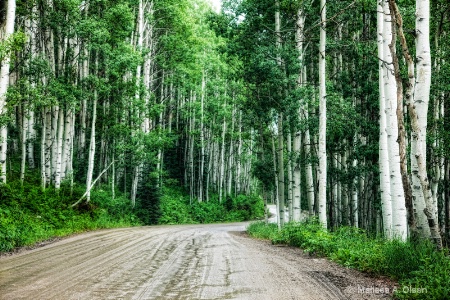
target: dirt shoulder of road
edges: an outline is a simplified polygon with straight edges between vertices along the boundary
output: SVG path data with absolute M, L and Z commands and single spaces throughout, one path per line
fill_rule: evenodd
M 304 251 L 300 248 L 287 245 L 274 245 L 269 240 L 257 239 L 250 237 L 246 231 L 235 231 L 229 233 L 239 239 L 246 239 L 252 241 L 255 245 L 260 244 L 260 247 L 267 251 L 271 252 L 275 255 L 284 257 L 288 260 L 295 259 L 304 263 L 305 267 L 314 269 L 308 273 L 322 282 L 328 282 L 337 287 L 349 299 L 392 299 L 394 291 L 399 288 L 398 282 L 387 277 L 363 272 L 343 266 L 333 261 L 326 257 L 321 257 Z

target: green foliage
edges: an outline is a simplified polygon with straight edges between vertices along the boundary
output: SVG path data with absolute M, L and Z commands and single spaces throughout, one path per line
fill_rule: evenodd
M 247 228 L 247 231 L 250 236 L 261 239 L 266 239 L 273 240 L 279 234 L 277 225 L 273 223 L 267 224 L 266 223 L 262 221 L 257 221 L 259 222 L 254 222 L 250 224 Z
M 201 223 L 234 222 L 253 220 L 260 218 L 264 215 L 264 204 L 260 197 L 251 195 L 247 196 L 243 195 L 239 195 L 236 197 L 228 197 L 221 204 L 215 196 L 209 202 L 197 202 L 189 203 L 189 197 L 179 188 L 173 187 L 164 187 L 159 203 L 159 211 L 158 224 L 180 224 Z
M 194 223 L 190 213 L 189 202 L 189 198 L 182 194 L 181 190 L 165 188 L 164 189 L 163 195 L 160 200 L 160 212 L 161 214 L 158 220 L 158 224 L 187 224 Z
M 388 241 L 383 239 L 371 238 L 363 230 L 352 227 L 343 227 L 334 232 L 326 232 L 317 220 L 313 220 L 302 223 L 289 223 L 280 230 L 277 229 L 276 224 L 265 224 L 261 222 L 251 223 L 247 229 L 250 236 L 264 239 L 268 239 L 277 244 L 286 244 L 300 247 L 309 253 L 327 257 L 347 267 L 378 275 L 385 275 L 399 281 L 399 286 L 395 291 L 395 297 L 399 299 L 448 299 L 450 295 L 450 260 L 447 251 L 441 252 L 436 251 L 433 245 L 427 241 L 414 244 L 410 242 L 404 242 L 396 240 Z
M 128 199 L 122 196 L 113 199 L 110 193 L 103 190 L 92 191 L 90 203 L 71 208 L 70 205 L 85 191 L 84 187 L 76 187 L 71 195 L 70 188 L 66 185 L 58 192 L 52 189 L 42 192 L 39 185 L 35 185 L 31 182 L 25 182 L 23 186 L 18 182 L 11 182 L 10 184 L 0 185 L 0 252 L 9 251 L 17 247 L 28 246 L 40 241 L 84 231 L 97 229 L 139 225 L 140 222 L 132 210 Z

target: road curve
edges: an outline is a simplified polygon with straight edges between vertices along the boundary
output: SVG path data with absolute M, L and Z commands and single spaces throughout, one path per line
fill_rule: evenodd
M 297 299 L 307 300 L 312 299 L 377 299 L 388 298 L 373 287 L 385 288 L 382 281 L 366 277 L 357 272 L 340 267 L 324 259 L 311 258 L 294 248 L 273 246 L 266 242 L 251 239 L 242 234 L 246 223 L 232 224 L 143 227 L 96 231 L 74 236 L 40 248 L 0 258 L 0 299 L 85 299 L 89 300 L 124 299 L 264 299 L 272 300 Z

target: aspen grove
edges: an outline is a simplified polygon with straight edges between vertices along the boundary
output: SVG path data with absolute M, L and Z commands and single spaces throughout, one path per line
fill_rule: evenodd
M 33 186 L 42 193 L 53 191 L 71 209 L 95 209 L 96 192 L 106 191 L 108 198 L 125 197 L 130 210 L 139 211 L 142 223 L 164 223 L 161 218 L 178 210 L 178 218 L 166 222 L 187 222 L 180 207 L 194 207 L 200 203 L 216 203 L 230 211 L 235 208 L 244 211 L 261 202 L 277 205 L 279 229 L 286 223 L 317 217 L 323 227 L 332 231 L 341 226 L 354 226 L 389 239 L 429 239 L 440 249 L 450 242 L 450 144 L 449 101 L 450 89 L 449 44 L 450 8 L 446 0 L 315 0 L 224 0 L 220 12 L 215 11 L 208 0 L 8 0 L 0 3 L 0 179 L 4 194 L 7 186 Z M 181 191 L 170 207 L 163 200 L 175 190 Z M 262 213 L 230 217 L 228 221 L 262 217 Z M 0 194 L 0 206 L 11 200 Z M 201 210 L 205 218 L 213 211 Z

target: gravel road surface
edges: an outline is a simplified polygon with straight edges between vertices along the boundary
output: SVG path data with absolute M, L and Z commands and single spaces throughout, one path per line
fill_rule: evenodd
M 244 233 L 246 223 L 231 224 L 142 227 L 96 231 L 75 236 L 32 250 L 27 250 L 13 255 L 0 257 L 0 299 L 56 299 L 60 300 L 73 299 L 93 300 L 120 299 L 254 299 L 262 300 L 307 299 L 389 299 L 387 292 L 393 289 L 386 280 L 371 278 L 353 270 L 346 269 L 324 259 L 311 257 L 292 247 L 274 246 L 267 242 L 248 238 Z

